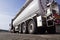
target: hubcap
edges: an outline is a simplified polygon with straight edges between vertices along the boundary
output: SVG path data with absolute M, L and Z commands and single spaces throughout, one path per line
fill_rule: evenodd
M 19 32 L 21 32 L 21 25 L 19 28 Z
M 23 26 L 23 34 L 26 30 L 26 26 Z
M 29 32 L 32 33 L 34 29 L 33 27 L 35 26 L 31 23 L 29 27 Z

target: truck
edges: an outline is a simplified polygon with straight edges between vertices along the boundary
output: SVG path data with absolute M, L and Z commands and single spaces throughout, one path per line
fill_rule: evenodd
M 10 27 L 11 27 L 10 31 L 16 33 L 17 32 L 25 34 L 26 33 L 32 34 L 37 33 L 46 33 L 44 32 L 52 33 L 56 33 L 56 25 L 60 25 L 60 5 L 55 1 L 57 0 L 26 0 L 25 4 L 22 6 L 20 10 L 16 15 L 11 21 Z

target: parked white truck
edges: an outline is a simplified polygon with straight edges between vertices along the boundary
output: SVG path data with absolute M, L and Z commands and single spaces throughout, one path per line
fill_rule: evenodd
M 22 7 L 16 16 L 12 19 L 11 24 L 11 32 L 15 32 L 24 33 L 30 33 L 31 34 L 39 32 L 40 33 L 45 33 L 47 31 L 49 33 L 55 33 L 56 31 L 56 26 L 54 25 L 59 25 L 60 23 L 60 11 L 59 13 L 60 9 L 59 11 L 59 6 L 57 2 L 54 0 L 26 0 L 26 2 Z

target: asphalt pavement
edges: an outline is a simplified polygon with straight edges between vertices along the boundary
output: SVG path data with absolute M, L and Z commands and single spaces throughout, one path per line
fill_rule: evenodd
M 60 34 L 20 34 L 16 33 L 4 32 L 0 32 L 0 40 L 60 40 Z

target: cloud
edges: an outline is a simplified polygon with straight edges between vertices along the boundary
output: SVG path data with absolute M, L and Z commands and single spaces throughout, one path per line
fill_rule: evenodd
M 0 29 L 9 30 L 10 26 L 9 28 L 9 24 L 11 20 L 12 16 L 7 15 L 3 14 L 0 14 Z

